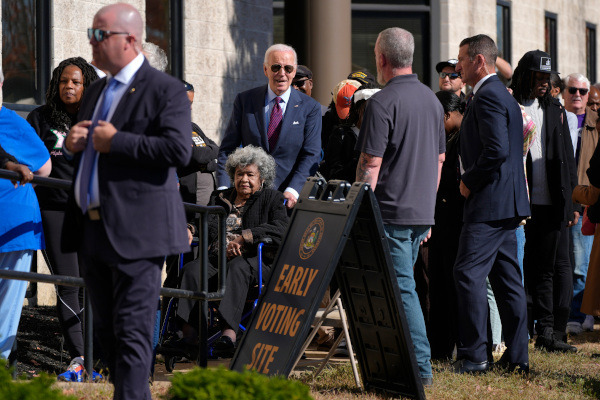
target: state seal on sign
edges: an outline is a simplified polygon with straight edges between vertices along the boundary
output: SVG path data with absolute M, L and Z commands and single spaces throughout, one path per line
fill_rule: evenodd
M 318 247 L 320 243 L 324 233 L 324 223 L 323 219 L 319 217 L 314 219 L 308 226 L 305 231 L 301 240 L 299 251 L 299 255 L 302 260 L 306 260 L 312 256 Z

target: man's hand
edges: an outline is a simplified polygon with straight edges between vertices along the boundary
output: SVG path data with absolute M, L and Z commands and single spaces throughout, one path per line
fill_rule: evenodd
M 420 245 L 422 245 L 428 241 L 431 237 L 432 232 L 431 227 L 428 231 L 427 236 L 421 241 Z
M 462 180 L 460 182 L 459 188 L 460 192 L 463 197 L 467 198 L 469 197 L 471 192 L 470 191 L 466 186 Z
M 92 137 L 94 149 L 100 153 L 108 153 L 110 150 L 111 142 L 113 137 L 117 131 L 115 127 L 109 122 L 103 121 L 98 121 L 98 125 L 94 129 Z
M 572 221 L 568 221 L 567 226 L 568 227 L 570 227 L 576 225 L 578 223 L 580 216 L 579 212 L 573 212 L 574 216 Z
M 88 137 L 88 129 L 93 122 L 89 120 L 84 120 L 74 125 L 71 129 L 65 140 L 65 145 L 66 149 L 72 153 L 77 153 L 85 149 L 87 143 Z
M 291 192 L 285 191 L 283 194 L 284 198 L 286 199 L 286 203 L 285 204 L 288 209 L 290 209 L 294 207 L 297 202 L 297 200 L 293 194 Z
M 6 169 L 20 174 L 21 176 L 20 182 L 22 186 L 28 183 L 33 179 L 34 175 L 29 169 L 26 165 L 21 164 L 12 162 L 11 160 L 6 163 Z M 18 186 L 18 180 L 10 179 L 16 189 Z

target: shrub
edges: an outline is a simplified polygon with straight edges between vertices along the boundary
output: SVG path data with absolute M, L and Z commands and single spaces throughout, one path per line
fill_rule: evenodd
M 240 373 L 220 367 L 216 369 L 195 368 L 186 374 L 176 372 L 172 380 L 172 385 L 167 395 L 167 399 L 176 400 L 248 400 L 252 399 L 277 400 L 307 400 L 312 399 L 308 387 L 300 382 L 279 377 L 268 377 L 252 370 Z
M 48 400 L 75 400 L 76 397 L 64 395 L 60 389 L 51 388 L 56 379 L 44 373 L 37 377 L 26 381 L 22 380 L 18 381 L 13 381 L 10 371 L 4 367 L 3 363 L 0 362 L 0 399 L 21 400 L 37 400 L 41 399 Z

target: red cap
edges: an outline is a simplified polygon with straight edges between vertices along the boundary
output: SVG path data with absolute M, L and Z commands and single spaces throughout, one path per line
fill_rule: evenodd
M 354 80 L 349 80 L 347 79 L 340 82 L 334 89 L 333 93 L 334 97 L 333 97 L 336 108 L 337 114 L 340 119 L 345 120 L 348 116 L 351 104 L 352 96 L 356 90 L 360 87 L 360 83 Z

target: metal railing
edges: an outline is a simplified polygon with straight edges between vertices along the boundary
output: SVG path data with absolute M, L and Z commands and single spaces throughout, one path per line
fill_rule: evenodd
M 208 356 L 207 350 L 208 332 L 208 327 L 206 323 L 202 323 L 203 317 L 208 315 L 208 301 L 222 300 L 226 287 L 226 241 L 225 210 L 219 206 L 201 206 L 189 203 L 183 203 L 186 211 L 197 213 L 199 217 L 197 228 L 198 236 L 200 279 L 199 291 L 194 291 L 161 287 L 160 295 L 170 297 L 193 299 L 200 301 L 199 314 L 199 348 L 198 365 L 206 368 Z M 90 300 L 85 291 L 85 283 L 83 278 L 61 275 L 52 275 L 28 272 L 5 270 L 0 270 L 0 278 L 78 287 L 83 287 L 85 303 L 83 326 L 85 334 L 84 361 L 86 371 L 93 371 L 93 322 Z M 203 267 L 209 265 L 208 256 L 208 218 L 209 214 L 217 214 L 219 223 L 218 238 L 218 286 L 216 291 L 210 292 L 208 286 L 208 268 Z M 32 184 L 59 189 L 69 190 L 73 181 L 53 178 L 34 176 Z M 0 179 L 20 179 L 20 174 L 0 168 Z

